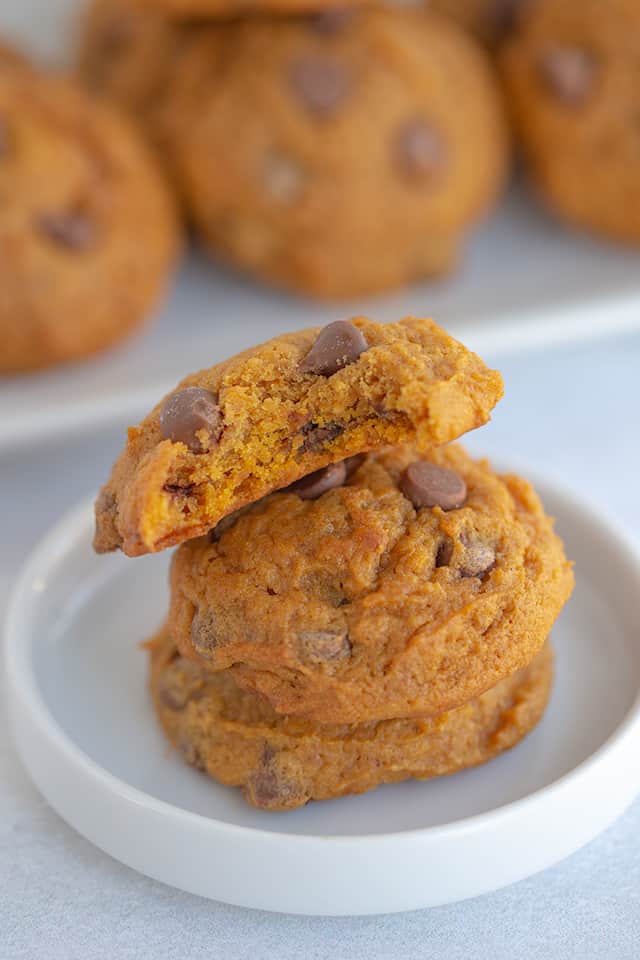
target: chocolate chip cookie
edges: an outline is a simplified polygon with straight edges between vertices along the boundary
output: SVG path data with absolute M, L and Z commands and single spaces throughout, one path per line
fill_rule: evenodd
M 304 718 L 277 715 L 264 699 L 240 688 L 228 671 L 212 674 L 178 654 L 166 628 L 151 643 L 151 685 L 156 711 L 169 740 L 188 762 L 228 786 L 241 786 L 247 802 L 264 810 L 289 810 L 311 801 L 361 793 L 380 785 L 410 778 L 427 779 L 483 763 L 518 743 L 540 720 L 548 699 L 552 678 L 552 650 L 547 643 L 531 664 L 457 710 L 432 719 L 400 719 L 354 725 L 316 726 Z
M 445 443 L 486 422 L 502 391 L 502 377 L 428 319 L 407 318 L 395 324 L 380 324 L 362 317 L 282 336 L 183 380 L 137 427 L 130 429 L 126 446 L 96 504 L 96 549 L 100 552 L 120 548 L 130 556 L 153 552 L 205 533 L 228 514 L 333 463 L 385 444 L 413 442 L 422 448 Z
M 366 9 L 339 17 L 257 18 L 230 24 L 190 39 L 178 57 L 166 112 L 175 169 L 193 218 L 211 251 L 267 281 L 317 297 L 351 297 L 398 286 L 417 278 L 445 273 L 455 264 L 465 231 L 492 205 L 502 186 L 508 163 L 507 135 L 500 94 L 486 56 L 468 36 L 449 20 L 422 10 Z
M 163 148 L 164 144 L 162 116 L 167 85 L 169 84 L 174 62 L 186 38 L 197 30 L 209 30 L 205 25 L 178 21 L 150 8 L 145 10 L 134 0 L 94 0 L 86 12 L 81 27 L 77 58 L 80 77 L 92 91 L 115 101 L 139 123 L 154 143 Z
M 613 0 L 605 4 L 597 0 L 571 3 L 560 0 L 538 0 L 527 8 L 518 29 L 502 54 L 503 75 L 517 130 L 532 179 L 555 212 L 574 224 L 624 242 L 640 244 L 640 95 L 638 83 L 638 63 L 640 59 L 640 4 L 635 0 Z
M 498 476 L 485 461 L 475 462 L 458 446 L 446 446 L 425 454 L 408 447 L 387 450 L 344 464 L 321 484 L 322 473 L 267 498 L 205 537 L 182 545 L 173 558 L 169 628 L 180 652 L 208 670 L 228 670 L 240 686 L 263 695 L 279 714 L 301 715 L 316 723 L 359 723 L 390 718 L 435 715 L 469 701 L 529 663 L 542 647 L 574 584 L 561 542 L 531 485 L 514 475 Z
M 172 200 L 152 158 L 129 125 L 115 112 L 91 99 L 70 80 L 25 69 L 0 70 L 0 195 L 3 204 L 0 219 L 0 373 L 20 372 L 85 357 L 120 340 L 143 322 L 163 289 L 177 250 L 177 228 Z

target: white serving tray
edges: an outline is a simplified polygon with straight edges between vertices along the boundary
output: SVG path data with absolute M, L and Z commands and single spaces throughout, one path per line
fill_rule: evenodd
M 167 554 L 133 560 L 117 555 L 98 557 L 91 551 L 92 511 L 87 503 L 58 523 L 29 560 L 13 594 L 7 625 L 6 661 L 11 725 L 18 750 L 30 776 L 57 812 L 83 835 L 118 860 L 147 875 L 201 896 L 267 910 L 326 915 L 392 912 L 442 904 L 488 892 L 546 868 L 579 848 L 611 823 L 640 791 L 640 767 L 637 758 L 640 729 L 640 640 L 637 628 L 640 562 L 636 545 L 596 508 L 547 482 L 537 483 L 576 564 L 576 590 L 552 634 L 557 652 L 557 677 L 549 708 L 541 724 L 522 744 L 482 767 L 426 783 L 409 782 L 380 788 L 366 795 L 319 803 L 285 814 L 258 812 L 245 804 L 238 790 L 222 787 L 188 766 L 168 750 L 153 713 L 146 681 L 146 656 L 138 644 L 161 624 L 167 604 Z
M 471 237 L 460 271 L 446 282 L 418 284 L 399 293 L 366 301 L 321 305 L 273 292 L 191 254 L 182 267 L 172 296 L 147 331 L 100 358 L 79 365 L 20 378 L 0 378 L 0 449 L 108 421 L 137 419 L 188 371 L 212 364 L 245 347 L 284 331 L 364 312 L 379 320 L 391 320 L 407 314 L 430 315 L 478 352 L 494 356 L 504 351 L 640 328 L 640 253 L 611 246 L 570 231 L 550 218 L 523 189 L 514 189 L 489 221 Z M 4 0 L 0 5 L 0 34 L 7 33 L 58 60 L 68 50 L 71 27 L 80 4 L 77 0 Z

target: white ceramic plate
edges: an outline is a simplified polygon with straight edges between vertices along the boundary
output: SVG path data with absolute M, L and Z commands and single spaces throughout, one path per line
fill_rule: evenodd
M 154 718 L 146 686 L 146 659 L 138 644 L 160 623 L 166 604 L 167 555 L 130 561 L 120 556 L 96 557 L 90 549 L 92 518 L 87 504 L 62 520 L 31 557 L 15 591 L 8 620 L 7 669 L 11 723 L 20 755 L 36 784 L 55 809 L 83 835 L 116 858 L 147 875 L 202 896 L 269 910 L 315 914 L 360 914 L 406 910 L 468 898 L 518 880 L 567 856 L 613 822 L 640 789 L 637 747 L 640 730 L 640 639 L 637 631 L 640 566 L 636 550 L 623 533 L 593 509 L 548 483 L 538 484 L 548 508 L 556 516 L 570 556 L 576 558 L 577 589 L 553 633 L 557 649 L 557 679 L 550 707 L 541 725 L 520 746 L 483 767 L 432 782 L 391 785 L 362 796 L 312 804 L 286 815 L 258 812 L 245 805 L 238 790 L 221 787 L 185 765 L 168 750 Z
M 361 312 L 385 321 L 408 314 L 431 315 L 477 351 L 494 356 L 497 352 L 640 327 L 640 276 L 638 252 L 620 250 L 572 232 L 550 219 L 525 193 L 515 191 L 470 241 L 468 254 L 457 273 L 447 282 L 417 285 L 398 294 L 372 300 L 323 306 L 280 295 L 191 256 L 181 271 L 173 296 L 148 331 L 104 356 L 75 366 L 22 378 L 0 378 L 0 449 L 109 421 L 137 419 L 188 371 L 210 365 L 245 347 L 281 332 Z M 45 56 L 61 59 L 68 55 L 77 12 L 86 0 L 1 0 L 0 29 Z

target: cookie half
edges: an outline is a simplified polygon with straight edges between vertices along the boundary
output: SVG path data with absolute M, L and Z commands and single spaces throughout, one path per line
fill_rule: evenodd
M 385 325 L 361 317 L 279 337 L 185 379 L 136 427 L 130 429 L 126 446 L 96 504 L 96 548 L 100 553 L 119 547 L 130 556 L 154 552 L 205 533 L 231 512 L 334 462 L 382 445 L 412 442 L 423 448 L 446 442 L 484 423 L 502 394 L 502 377 L 431 321 L 412 318 Z

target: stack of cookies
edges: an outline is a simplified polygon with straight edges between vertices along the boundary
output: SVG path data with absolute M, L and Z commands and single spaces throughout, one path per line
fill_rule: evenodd
M 544 711 L 552 681 L 551 627 L 571 592 L 574 579 L 560 540 L 529 483 L 513 475 L 500 476 L 450 441 L 485 422 L 502 392 L 501 377 L 430 321 L 411 318 L 385 325 L 360 318 L 278 338 L 187 378 L 134 429 L 96 504 L 96 550 L 121 549 L 132 557 L 177 545 L 171 569 L 168 621 L 150 643 L 152 699 L 166 735 L 187 761 L 226 785 L 242 787 L 247 801 L 261 809 L 282 810 L 412 777 L 422 780 L 484 762 L 515 744 L 535 726 Z
M 456 265 L 466 233 L 499 197 L 508 168 L 508 131 L 498 84 L 486 52 L 460 26 L 425 3 L 406 9 L 341 0 L 340 9 L 327 0 L 258 0 L 240 5 L 231 0 L 96 0 L 89 11 L 80 56 L 80 72 L 91 87 L 114 98 L 139 119 L 158 146 L 193 223 L 212 254 L 270 283 L 313 296 L 337 298 L 363 295 L 449 272 Z

